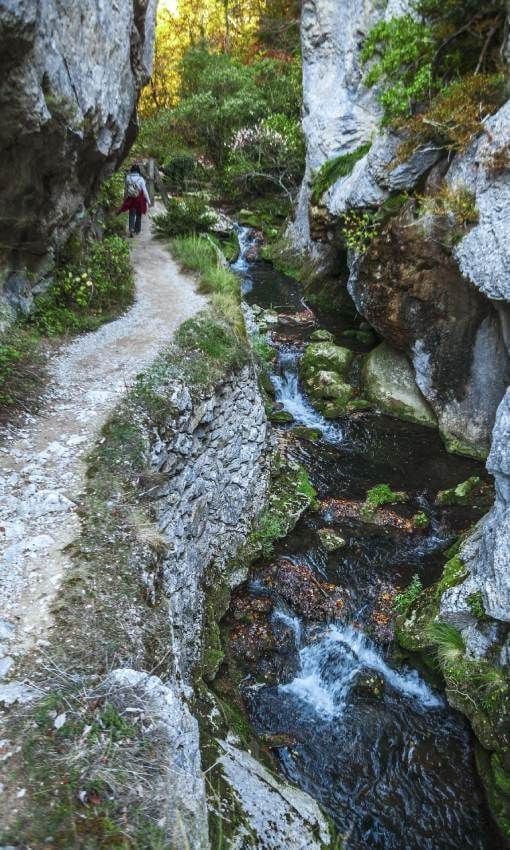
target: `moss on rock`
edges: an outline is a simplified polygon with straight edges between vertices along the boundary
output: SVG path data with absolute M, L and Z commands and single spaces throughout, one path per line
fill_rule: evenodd
M 436 497 L 436 503 L 440 505 L 450 505 L 473 506 L 486 508 L 490 507 L 493 501 L 493 492 L 492 487 L 477 476 L 471 476 L 471 477 L 452 488 L 439 491 Z

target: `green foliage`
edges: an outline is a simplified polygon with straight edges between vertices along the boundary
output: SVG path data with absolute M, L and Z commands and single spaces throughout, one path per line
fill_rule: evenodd
M 398 491 L 393 491 L 388 484 L 379 484 L 371 488 L 367 493 L 365 501 L 361 512 L 361 516 L 368 520 L 374 515 L 379 508 L 387 504 L 394 504 L 406 502 L 408 497 L 406 493 Z
M 217 249 L 212 239 L 205 237 L 190 236 L 174 238 L 170 244 L 172 252 L 177 258 L 185 269 L 196 271 L 200 275 L 199 286 L 200 291 L 212 295 L 212 305 L 215 311 L 225 320 L 238 341 L 242 341 L 242 346 L 245 354 L 245 328 L 243 316 L 240 307 L 240 279 L 220 263 Z
M 369 33 L 363 45 L 362 61 L 372 63 L 365 78 L 368 86 L 378 85 L 380 91 L 379 98 L 384 110 L 383 124 L 397 123 L 419 111 L 423 111 L 452 84 L 462 86 L 462 77 L 493 74 L 501 64 L 498 47 L 501 42 L 505 16 L 503 0 L 445 0 L 416 0 L 413 13 L 377 23 Z M 446 112 L 445 117 L 453 129 L 456 122 Z M 449 97 L 450 106 L 455 106 L 455 99 Z M 428 123 L 429 118 L 423 114 L 423 120 Z M 462 113 L 455 107 L 458 116 Z
M 398 156 L 402 161 L 419 146 L 431 143 L 442 146 L 451 151 L 461 151 L 466 149 L 473 137 L 482 131 L 484 118 L 499 107 L 504 100 L 505 78 L 502 74 L 480 74 L 466 76 L 459 80 L 454 81 L 439 92 L 425 111 L 421 111 L 405 122 L 404 127 L 410 139 L 401 145 Z
M 420 197 L 421 209 L 424 213 L 438 217 L 453 218 L 455 222 L 461 226 L 466 226 L 470 224 L 474 224 L 478 222 L 479 216 L 476 206 L 475 197 L 473 193 L 464 187 L 451 187 L 444 183 L 438 192 L 433 195 Z
M 375 509 L 387 504 L 394 504 L 406 502 L 408 497 L 404 492 L 397 491 L 393 491 L 388 484 L 379 484 L 371 488 L 367 493 L 365 504 L 369 507 Z
M 273 363 L 276 355 L 275 348 L 267 341 L 266 337 L 256 331 L 255 333 L 251 335 L 251 345 L 254 352 L 261 362 L 263 366 L 268 367 Z
M 13 325 L 0 336 L 0 416 L 4 409 L 24 407 L 27 399 L 33 398 L 40 384 L 41 371 L 39 341 L 37 335 L 29 330 L 18 325 Z
M 407 15 L 385 21 L 380 21 L 369 33 L 364 43 L 361 55 L 362 62 L 367 62 L 378 55 L 378 60 L 372 65 L 365 79 L 367 85 L 371 86 L 385 82 L 379 98 L 384 110 L 384 123 L 388 124 L 392 121 L 410 114 L 415 104 L 427 98 L 431 89 L 433 77 L 432 62 L 435 50 L 435 43 L 430 27 L 423 22 Z
M 369 210 L 349 210 L 342 217 L 342 222 L 341 229 L 343 241 L 348 248 L 359 254 L 364 254 L 368 249 L 371 243 L 379 234 L 381 227 L 381 221 L 380 216 L 377 212 Z
M 110 236 L 99 242 L 91 243 L 78 261 L 57 271 L 53 285 L 48 292 L 37 299 L 30 321 L 41 332 L 51 336 L 91 329 L 95 327 L 118 310 L 131 302 L 134 286 L 127 241 L 118 236 Z
M 414 515 L 412 520 L 415 527 L 420 529 L 427 528 L 430 524 L 430 519 L 428 515 L 424 512 L 419 512 Z
M 225 364 L 225 371 L 233 369 L 243 364 L 246 360 L 246 351 L 237 336 L 233 334 L 231 329 L 212 315 L 205 313 L 188 320 L 181 325 L 175 336 L 176 342 L 185 349 L 198 351 L 209 359 Z
M 427 631 L 428 637 L 435 650 L 440 666 L 448 669 L 463 657 L 465 652 L 465 645 L 461 633 L 454 627 L 449 624 L 443 622 L 433 621 L 429 626 Z
M 480 621 L 484 621 L 488 619 L 485 610 L 481 591 L 476 591 L 467 596 L 466 600 L 471 612 L 476 619 Z
M 352 152 L 338 156 L 325 162 L 313 177 L 312 186 L 312 199 L 315 203 L 319 202 L 322 196 L 335 182 L 351 173 L 355 164 L 367 154 L 371 147 L 371 143 L 364 143 Z
M 164 164 L 162 169 L 173 189 L 181 192 L 185 191 L 191 179 L 196 173 L 198 165 L 196 158 L 189 154 L 182 153 L 172 156 Z
M 423 588 L 422 582 L 418 574 L 415 574 L 407 588 L 401 593 L 396 595 L 393 603 L 395 611 L 400 614 L 405 614 L 413 602 L 417 599 Z
M 123 172 L 117 171 L 109 179 L 103 182 L 96 198 L 96 205 L 102 208 L 107 212 L 115 212 L 122 204 L 124 196 L 124 182 L 125 180 Z
M 170 238 L 183 235 L 194 234 L 207 231 L 215 221 L 215 215 L 201 197 L 187 196 L 183 198 L 170 198 L 165 213 L 154 216 L 153 220 L 156 232 L 160 236 Z
M 143 122 L 137 149 L 155 156 L 166 164 L 170 179 L 185 187 L 191 158 L 200 164 L 193 174 L 194 183 L 216 187 L 222 195 L 237 200 L 243 194 L 289 193 L 301 178 L 304 165 L 304 142 L 300 124 L 301 82 L 299 59 L 258 57 L 247 63 L 225 52 L 215 52 L 204 47 L 193 46 L 187 51 L 182 60 L 180 101 L 174 108 L 165 110 Z M 187 175 L 177 173 L 183 165 Z

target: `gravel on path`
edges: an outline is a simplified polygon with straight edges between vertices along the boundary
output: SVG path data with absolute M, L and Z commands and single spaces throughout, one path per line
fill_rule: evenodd
M 195 291 L 195 280 L 181 272 L 163 245 L 151 236 L 150 222 L 146 220 L 142 234 L 131 242 L 136 286 L 136 301 L 129 311 L 116 320 L 63 346 L 49 363 L 49 379 L 38 415 L 27 415 L 22 423 L 4 427 L 0 432 L 0 699 L 2 681 L 14 667 L 16 658 L 37 645 L 42 651 L 46 644 L 45 635 L 50 622 L 50 607 L 69 562 L 65 549 L 79 534 L 79 521 L 76 510 L 84 484 L 84 460 L 109 414 L 140 372 L 144 370 L 170 341 L 178 326 L 205 305 L 205 299 Z

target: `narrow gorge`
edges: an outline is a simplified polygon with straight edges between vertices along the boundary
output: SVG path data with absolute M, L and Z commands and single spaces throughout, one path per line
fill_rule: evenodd
M 509 9 L 503 0 L 267 0 L 255 4 L 181 0 L 86 0 L 79 5 L 58 0 L 0 0 L 3 230 L 0 305 L 0 850 L 493 850 L 510 847 L 510 241 Z M 133 173 L 142 181 L 141 221 L 125 216 Z

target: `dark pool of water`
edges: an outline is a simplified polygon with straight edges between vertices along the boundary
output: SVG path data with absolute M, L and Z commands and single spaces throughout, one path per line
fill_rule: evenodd
M 448 455 L 435 431 L 373 414 L 358 414 L 331 424 L 324 421 L 304 396 L 296 373 L 300 347 L 288 343 L 279 350 L 274 379 L 278 399 L 302 423 L 322 427 L 325 435 L 317 444 L 295 441 L 292 452 L 306 466 L 323 503 L 319 512 L 307 514 L 274 554 L 307 566 L 319 580 L 326 579 L 343 593 L 347 604 L 335 622 L 306 622 L 278 592 L 278 587 L 264 585 L 263 564 L 255 566 L 243 592 L 247 597 L 271 598 L 267 619 L 276 639 L 272 656 L 245 663 L 246 679 L 242 694 L 252 722 L 260 733 L 285 736 L 286 745 L 274 749 L 280 767 L 287 777 L 318 800 L 344 837 L 345 850 L 497 850 L 499 843 L 491 825 L 474 762 L 472 735 L 466 720 L 448 707 L 441 694 L 412 667 L 396 662 L 387 629 L 378 629 L 377 613 L 388 616 L 380 601 L 418 572 L 425 585 L 438 578 L 447 545 L 479 516 L 474 510 L 434 506 L 435 493 L 484 470 L 476 462 Z M 328 510 L 328 499 L 362 500 L 370 486 L 384 482 L 409 494 L 410 502 L 399 510 L 404 517 L 423 509 L 432 517 L 431 527 L 423 534 L 403 534 L 383 528 L 369 528 L 358 518 L 339 520 Z M 298 285 L 265 263 L 247 263 L 242 255 L 236 268 L 243 277 L 245 297 L 252 304 L 289 311 L 301 309 L 303 295 Z M 326 527 L 339 531 L 346 542 L 344 549 L 328 554 L 318 540 L 317 529 Z M 268 685 L 263 682 L 268 669 L 273 670 Z M 248 240 L 246 233 L 241 240 L 244 249 Z

